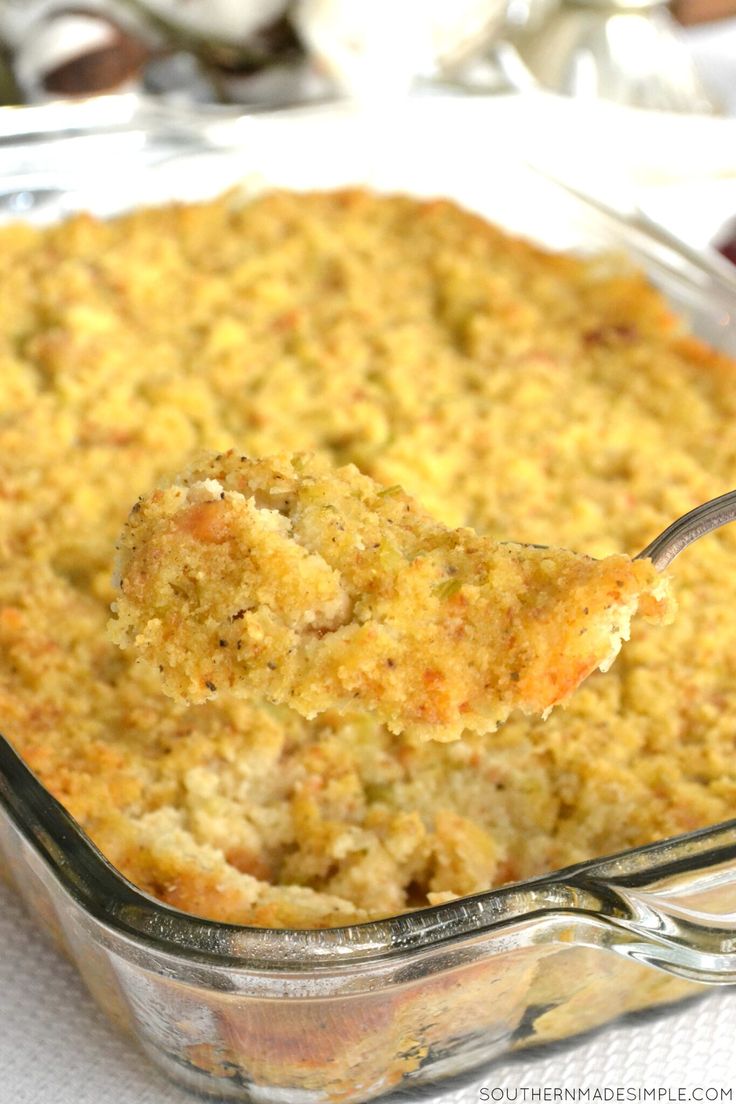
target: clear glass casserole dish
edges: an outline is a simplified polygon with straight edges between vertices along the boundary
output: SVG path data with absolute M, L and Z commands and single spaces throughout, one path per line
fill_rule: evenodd
M 97 1002 L 171 1077 L 188 1087 L 225 1098 L 264 1101 L 364 1101 L 388 1091 L 436 1082 L 517 1048 L 570 1036 L 635 1010 L 736 981 L 736 821 L 480 895 L 370 924 L 316 931 L 258 930 L 202 920 L 171 909 L 133 888 L 108 864 L 73 821 L 0 738 L 0 871 L 16 886 L 31 912 L 76 965 Z M 243 178 L 253 189 L 275 184 L 299 188 L 358 183 L 382 189 L 448 196 L 506 226 L 556 248 L 620 251 L 644 267 L 698 334 L 736 352 L 729 300 L 685 257 L 562 192 L 512 157 L 491 161 L 480 143 L 468 146 L 467 135 L 483 133 L 496 117 L 494 103 L 432 100 L 398 109 L 391 120 L 345 108 L 233 120 L 166 111 L 125 99 L 9 112 L 0 121 L 0 156 L 5 164 L 0 201 L 7 217 L 55 218 L 78 208 L 106 214 L 144 202 L 208 196 Z

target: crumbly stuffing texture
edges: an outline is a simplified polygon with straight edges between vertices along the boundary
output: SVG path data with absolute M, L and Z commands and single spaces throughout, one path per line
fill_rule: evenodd
M 495 541 L 466 528 L 451 529 L 436 521 L 397 486 L 384 487 L 351 465 L 331 470 L 320 457 L 303 454 L 252 460 L 233 451 L 203 457 L 172 483 L 137 500 L 122 533 L 117 564 L 119 588 L 109 632 L 119 645 L 132 648 L 160 673 L 163 690 L 180 701 L 202 703 L 223 693 L 290 706 L 309 720 L 330 708 L 367 710 L 392 731 L 421 739 L 455 740 L 465 731 L 492 732 L 515 710 L 542 715 L 564 700 L 596 667 L 607 671 L 629 634 L 631 619 L 640 606 L 655 619 L 668 617 L 667 584 L 650 563 L 617 554 L 598 560 L 566 550 Z
M 667 631 L 639 622 L 610 673 L 592 676 L 545 722 L 515 715 L 491 738 L 470 733 L 454 743 L 409 744 L 361 710 L 305 720 L 288 708 L 224 699 L 186 709 L 164 696 L 153 674 L 107 639 L 114 546 L 131 502 L 204 449 L 261 455 L 312 450 L 334 465 L 352 462 L 387 488 L 400 484 L 444 525 L 468 525 L 491 538 L 581 549 L 596 557 L 642 549 L 672 518 L 736 484 L 736 373 L 733 363 L 691 339 L 645 279 L 606 260 L 555 256 L 512 238 L 452 205 L 352 192 L 318 195 L 271 194 L 246 204 L 231 196 L 203 205 L 144 210 L 104 223 L 84 215 L 44 230 L 15 226 L 0 235 L 0 728 L 114 864 L 138 885 L 173 905 L 213 918 L 277 926 L 326 926 L 378 916 L 477 891 L 736 815 L 736 527 L 726 527 L 688 549 L 676 562 L 678 617 Z

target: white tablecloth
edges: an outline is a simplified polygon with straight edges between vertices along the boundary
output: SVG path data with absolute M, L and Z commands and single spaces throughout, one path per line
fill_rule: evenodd
M 167 1082 L 135 1047 L 109 1027 L 83 988 L 72 966 L 56 953 L 36 931 L 10 891 L 0 885 L 0 1104 L 191 1104 L 192 1096 Z M 736 1050 L 733 1043 L 736 1020 L 736 988 L 728 988 L 678 1010 L 653 1016 L 632 1018 L 579 1042 L 537 1053 L 536 1058 L 520 1055 L 474 1075 L 460 1087 L 454 1085 L 431 1096 L 433 1104 L 474 1104 L 483 1098 L 479 1090 L 552 1087 L 669 1088 L 736 1086 Z

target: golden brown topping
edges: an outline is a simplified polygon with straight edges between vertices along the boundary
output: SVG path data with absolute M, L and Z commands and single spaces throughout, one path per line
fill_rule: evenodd
M 251 460 L 232 452 L 204 458 L 169 486 L 155 491 L 133 509 L 122 537 L 119 570 L 121 589 L 111 630 L 119 645 L 131 646 L 161 673 L 162 686 L 175 698 L 200 703 L 222 692 L 289 705 L 310 718 L 332 707 L 369 709 L 393 731 L 449 741 L 468 728 L 482 733 L 496 728 L 514 709 L 540 714 L 566 699 L 591 671 L 611 665 L 640 603 L 657 619 L 668 613 L 667 584 L 648 562 L 633 562 L 622 554 L 599 561 L 566 550 L 497 542 L 466 529 L 451 530 L 435 521 L 398 487 L 384 488 L 351 465 L 334 470 L 315 458 L 302 455 Z
M 590 678 L 545 721 L 515 713 L 492 739 L 469 732 L 453 743 L 408 743 L 363 710 L 324 713 L 310 722 L 291 709 L 220 696 L 203 707 L 184 708 L 161 693 L 156 672 L 106 640 L 114 549 L 129 502 L 190 462 L 195 450 L 240 447 L 252 456 L 316 450 L 334 467 L 351 461 L 394 493 L 399 484 L 447 526 L 469 525 L 487 535 L 586 550 L 598 558 L 643 546 L 674 517 L 732 486 L 736 462 L 736 365 L 692 338 L 645 278 L 606 259 L 567 257 L 536 249 L 449 203 L 353 191 L 321 194 L 274 193 L 144 209 L 104 221 L 84 214 L 50 227 L 9 226 L 0 230 L 0 730 L 116 866 L 140 887 L 178 907 L 218 920 L 282 927 L 318 927 L 365 920 L 492 887 L 736 816 L 733 718 L 736 714 L 736 526 L 695 545 L 677 564 L 678 617 L 665 633 L 640 621 L 609 674 Z M 231 610 L 236 628 L 249 611 Z

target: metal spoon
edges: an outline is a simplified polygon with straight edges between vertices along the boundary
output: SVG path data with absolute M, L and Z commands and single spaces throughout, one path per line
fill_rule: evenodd
M 736 520 L 736 489 L 724 494 L 696 507 L 672 523 L 641 552 L 634 559 L 650 559 L 657 570 L 664 570 L 680 552 L 694 541 L 720 527 Z

